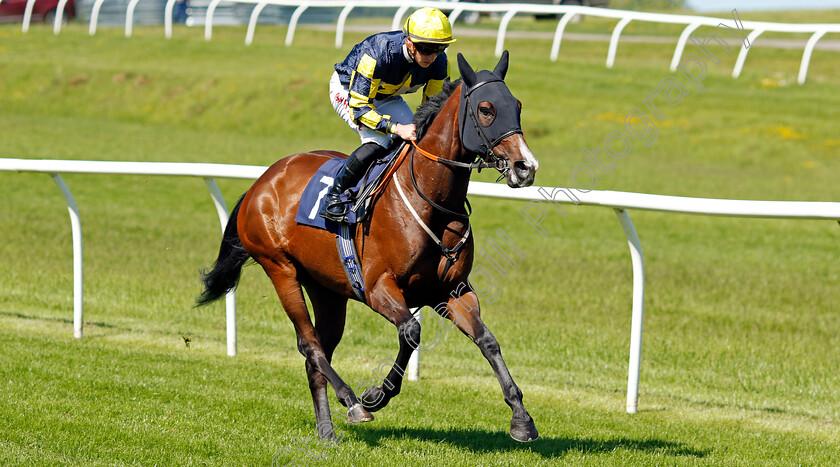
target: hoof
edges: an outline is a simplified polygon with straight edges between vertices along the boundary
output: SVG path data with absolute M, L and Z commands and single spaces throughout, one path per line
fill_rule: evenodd
M 348 421 L 353 424 L 370 421 L 374 420 L 374 416 L 369 412 L 365 408 L 361 403 L 358 403 L 349 408 L 348 413 Z
M 520 421 L 512 420 L 511 425 L 510 434 L 513 439 L 520 442 L 529 442 L 537 439 L 539 435 L 532 418 L 529 417 L 526 421 Z
M 386 406 L 389 400 L 389 399 L 385 394 L 381 386 L 374 386 L 368 388 L 363 394 L 361 398 L 365 408 L 372 412 L 377 411 Z
M 320 440 L 325 441 L 336 441 L 337 438 L 334 430 L 332 421 L 329 421 L 325 423 L 320 423 L 317 425 L 318 433 Z

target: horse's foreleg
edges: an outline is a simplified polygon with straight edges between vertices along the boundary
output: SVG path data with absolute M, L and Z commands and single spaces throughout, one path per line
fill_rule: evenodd
M 330 364 L 333 353 L 343 334 L 345 324 L 347 299 L 332 293 L 327 289 L 314 284 L 306 284 L 312 304 L 315 321 L 315 329 L 327 360 Z M 327 379 L 307 361 L 306 366 L 307 375 L 315 409 L 317 431 L 321 439 L 335 439 L 335 434 L 327 394 Z
M 306 362 L 315 370 L 324 376 L 333 387 L 339 400 L 348 408 L 348 417 L 351 422 L 355 423 L 373 420 L 373 416 L 366 410 L 352 390 L 339 376 L 332 367 L 320 342 L 316 331 L 310 319 L 300 284 L 296 278 L 294 268 L 290 265 L 282 266 L 271 260 L 266 261 L 263 257 L 256 259 L 263 267 L 273 284 L 287 315 L 293 323 L 297 337 L 298 350 L 306 358 Z
M 407 306 L 402 293 L 393 278 L 389 275 L 383 275 L 374 285 L 369 295 L 369 303 L 372 308 L 394 324 L 398 328 L 399 342 L 399 350 L 394 364 L 388 374 L 383 380 L 382 385 L 372 386 L 365 390 L 362 396 L 363 405 L 371 411 L 376 411 L 384 407 L 394 397 L 400 393 L 405 369 L 412 352 L 420 343 L 420 324 L 413 316 Z
M 510 435 L 514 439 L 521 442 L 531 441 L 538 438 L 538 432 L 532 419 L 522 403 L 523 394 L 514 381 L 502 357 L 500 347 L 495 337 L 481 320 L 479 304 L 476 294 L 471 291 L 457 297 L 452 297 L 448 302 L 445 315 L 465 334 L 477 345 L 490 364 L 499 382 L 503 392 L 505 401 L 511 408 L 513 413 L 511 423 Z

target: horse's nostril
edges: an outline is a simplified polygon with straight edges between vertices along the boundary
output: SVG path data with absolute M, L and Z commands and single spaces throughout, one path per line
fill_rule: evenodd
M 513 165 L 515 171 L 519 174 L 526 174 L 530 171 L 531 165 L 529 164 L 525 161 L 516 161 Z

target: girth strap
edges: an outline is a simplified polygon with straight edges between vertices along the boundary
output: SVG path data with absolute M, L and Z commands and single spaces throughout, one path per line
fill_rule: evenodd
M 350 285 L 357 298 L 363 303 L 366 303 L 364 283 L 361 266 L 358 257 L 350 227 L 347 223 L 341 223 L 339 229 L 339 235 L 336 235 L 336 242 L 340 260 Z

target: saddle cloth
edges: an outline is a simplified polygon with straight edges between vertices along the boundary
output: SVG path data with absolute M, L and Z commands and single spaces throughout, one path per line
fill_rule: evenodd
M 338 224 L 327 220 L 317 214 L 324 202 L 327 192 L 334 182 L 335 177 L 343 165 L 345 160 L 337 158 L 329 160 L 322 164 L 310 180 L 302 193 L 298 210 L 295 219 L 297 223 L 329 231 L 338 234 Z M 349 190 L 355 195 L 363 191 L 366 185 L 377 180 L 394 158 L 395 152 L 391 152 L 387 157 L 374 161 L 368 171 L 354 187 Z M 346 217 L 349 224 L 354 224 L 362 220 L 365 216 L 366 205 L 363 205 L 355 211 L 349 210 L 350 204 L 346 204 L 349 211 Z M 348 201 L 348 194 L 341 194 L 342 201 Z

